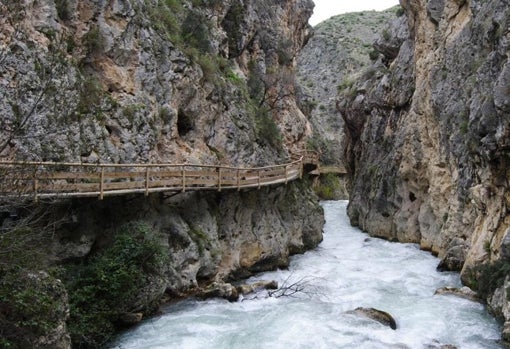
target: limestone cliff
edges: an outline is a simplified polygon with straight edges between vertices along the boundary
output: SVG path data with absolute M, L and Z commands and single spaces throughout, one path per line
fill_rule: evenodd
M 0 105 L 3 121 L 0 131 L 1 157 L 28 160 L 126 162 L 169 161 L 177 162 L 186 161 L 241 163 L 262 163 L 273 161 L 281 151 L 281 140 L 286 150 L 302 146 L 309 129 L 306 119 L 295 104 L 293 72 L 296 54 L 309 36 L 308 20 L 314 4 L 309 0 L 287 1 L 276 4 L 264 1 L 177 1 L 143 0 L 121 1 L 27 0 L 19 2 L 1 1 L 1 19 L 0 82 L 2 86 Z
M 312 124 L 313 136 L 308 144 L 321 152 L 321 163 L 326 164 L 342 164 L 343 142 L 343 121 L 336 108 L 336 101 L 338 90 L 352 83 L 353 75 L 357 74 L 365 67 L 371 64 L 371 57 L 375 52 L 372 45 L 390 20 L 396 17 L 396 7 L 385 11 L 370 11 L 341 14 L 330 18 L 320 23 L 313 28 L 314 34 L 298 56 L 297 75 L 302 87 L 302 104 L 308 106 L 309 118 Z
M 141 163 L 152 162 L 222 164 L 252 166 L 284 162 L 294 151 L 304 148 L 311 131 L 309 123 L 296 102 L 294 73 L 297 54 L 310 35 L 308 20 L 313 7 L 311 0 L 260 1 L 142 0 L 38 0 L 0 1 L 0 160 L 30 160 L 113 163 Z M 176 195 L 129 196 L 98 200 L 78 200 L 32 204 L 0 201 L 2 239 L 0 250 L 19 264 L 29 261 L 37 243 L 44 247 L 36 254 L 46 256 L 42 263 L 30 263 L 30 269 L 40 270 L 56 264 L 70 267 L 69 293 L 71 338 L 77 347 L 94 347 L 109 337 L 112 326 L 134 322 L 152 311 L 165 294 L 170 298 L 189 294 L 212 282 L 222 282 L 287 264 L 289 255 L 316 246 L 322 237 L 323 215 L 317 200 L 306 182 L 296 182 L 283 187 L 249 191 L 212 193 L 183 193 Z M 124 277 L 133 271 L 114 272 L 119 292 L 124 288 L 131 290 L 114 309 L 99 299 L 96 305 L 85 302 L 97 291 L 112 295 L 79 278 L 79 274 L 110 278 L 113 270 L 105 274 L 96 267 L 99 262 L 110 268 L 122 261 L 107 251 L 116 245 L 119 228 L 143 223 L 143 231 L 124 239 L 126 258 L 137 256 L 136 246 L 148 243 L 147 255 L 140 259 L 143 275 L 136 281 L 137 293 Z M 58 318 L 42 319 L 37 325 L 37 341 L 18 344 L 36 347 L 69 347 L 69 337 L 64 321 L 69 315 L 63 312 Z M 0 293 L 0 331 L 5 345 L 15 345 L 23 331 L 34 332 L 12 317 L 21 311 L 9 293 Z M 47 296 L 67 310 L 67 297 L 62 296 L 60 280 L 52 279 L 58 293 Z M 146 264 L 155 254 L 153 239 L 165 252 L 164 263 Z M 14 269 L 5 258 L 0 264 L 0 275 L 11 275 Z M 98 306 L 106 315 L 98 323 L 88 310 Z M 39 332 L 57 327 L 59 333 L 51 333 L 52 342 Z M 10 287 L 0 279 L 0 288 Z
M 510 99 L 509 31 L 510 9 L 506 1 L 450 0 L 401 0 L 406 15 L 397 19 L 373 45 L 383 55 L 356 83 L 342 92 L 338 104 L 347 126 L 346 158 L 351 172 L 351 200 L 348 211 L 353 223 L 374 235 L 396 240 L 420 243 L 421 247 L 439 255 L 442 269 L 462 270 L 463 280 L 473 286 L 481 279 L 479 265 L 497 262 L 508 263 L 507 246 L 510 232 L 509 199 Z M 502 301 L 497 307 L 508 309 L 508 301 L 499 296 Z M 503 286 L 504 270 L 500 281 L 492 287 Z

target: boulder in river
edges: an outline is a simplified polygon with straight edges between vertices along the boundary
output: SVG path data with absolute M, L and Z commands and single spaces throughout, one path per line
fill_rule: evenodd
M 457 349 L 457 347 L 453 345 L 449 344 L 440 344 L 438 341 L 434 340 L 432 344 L 427 345 L 425 348 L 428 349 Z
M 137 312 L 135 313 L 127 313 L 121 314 L 120 318 L 118 319 L 125 325 L 130 325 L 128 326 L 134 325 L 142 321 L 143 317 L 143 313 Z
M 359 307 L 354 310 L 349 311 L 346 313 L 362 316 L 376 321 L 395 330 L 397 329 L 397 325 L 395 320 L 392 315 L 384 311 L 379 310 L 374 308 L 367 308 Z
M 232 285 L 230 283 L 214 282 L 200 293 L 200 297 L 204 299 L 213 298 L 223 298 L 233 302 L 238 300 L 239 296 L 237 289 Z
M 236 287 L 238 294 L 243 295 L 244 295 L 262 290 L 271 290 L 278 289 L 278 282 L 274 280 L 263 280 L 248 284 L 243 284 L 239 285 Z
M 444 287 L 440 288 L 435 291 L 435 295 L 452 295 L 463 298 L 473 301 L 478 302 L 482 302 L 482 300 L 478 297 L 477 293 L 466 286 L 465 286 L 461 288 L 449 287 Z

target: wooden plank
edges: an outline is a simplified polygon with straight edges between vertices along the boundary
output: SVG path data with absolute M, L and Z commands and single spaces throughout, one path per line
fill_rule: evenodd
M 113 190 L 130 189 L 138 189 L 145 188 L 145 181 L 131 181 L 127 182 L 112 182 L 104 183 L 104 190 L 107 191 Z
M 125 179 L 144 178 L 145 176 L 145 171 L 125 171 L 119 172 L 121 171 L 117 172 L 106 172 L 105 171 L 104 178 L 109 179 Z
M 78 192 L 99 191 L 99 183 L 76 183 L 78 184 L 64 182 L 62 183 L 47 183 L 41 184 L 40 189 L 46 192 L 50 192 L 52 191 L 61 193 L 62 192 Z
M 185 174 L 187 178 L 194 177 L 206 177 L 217 178 L 217 171 L 214 169 L 207 169 L 209 170 L 199 171 L 193 171 L 187 170 L 186 169 Z
M 265 171 L 261 172 L 261 175 L 264 177 L 280 176 L 285 175 L 285 168 L 279 168 L 281 169 Z
M 173 177 L 180 178 L 182 174 L 181 171 L 177 170 L 173 171 L 160 171 L 153 173 L 152 177 L 162 178 L 169 177 Z
M 212 186 L 216 188 L 217 186 L 217 179 L 207 179 L 197 178 L 199 179 L 193 178 L 187 178 L 186 181 L 186 188 L 187 188 L 191 186 Z
M 162 179 L 154 180 L 154 179 L 150 181 L 149 186 L 151 188 L 156 188 L 161 187 L 159 188 L 170 187 L 174 187 L 181 186 L 181 182 L 182 183 L 180 178 L 175 178 L 171 179 Z
M 43 172 L 37 177 L 41 180 L 49 180 L 72 179 L 96 179 L 100 177 L 99 172 L 57 172 L 49 173 Z

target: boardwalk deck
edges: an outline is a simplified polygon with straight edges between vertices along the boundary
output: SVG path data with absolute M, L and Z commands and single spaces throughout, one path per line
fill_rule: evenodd
M 38 162 L 0 162 L 0 197 L 21 198 L 31 198 L 36 201 L 41 198 L 90 197 L 97 197 L 102 200 L 105 196 L 139 193 L 147 195 L 151 193 L 168 191 L 179 192 L 198 190 L 227 190 L 247 188 L 260 188 L 266 186 L 282 184 L 301 178 L 305 164 L 318 165 L 318 157 L 316 153 L 305 152 L 293 157 L 291 162 L 271 166 L 250 168 L 215 165 L 171 164 L 93 164 Z

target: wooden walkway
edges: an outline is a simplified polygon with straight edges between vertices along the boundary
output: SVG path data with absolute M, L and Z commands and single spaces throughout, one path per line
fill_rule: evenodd
M 341 166 L 321 166 L 309 173 L 312 175 L 314 175 L 318 176 L 324 174 L 333 174 L 341 176 L 347 174 L 347 171 L 345 167 Z
M 313 152 L 301 152 L 288 163 L 270 166 L 249 168 L 214 165 L 176 164 L 98 164 L 76 163 L 34 162 L 0 162 L 0 198 L 30 198 L 36 201 L 43 198 L 96 197 L 102 199 L 106 196 L 140 193 L 147 195 L 158 192 L 183 192 L 195 190 L 214 190 L 218 191 L 230 189 L 254 188 L 287 183 L 302 177 L 305 164 L 318 166 L 318 154 Z

